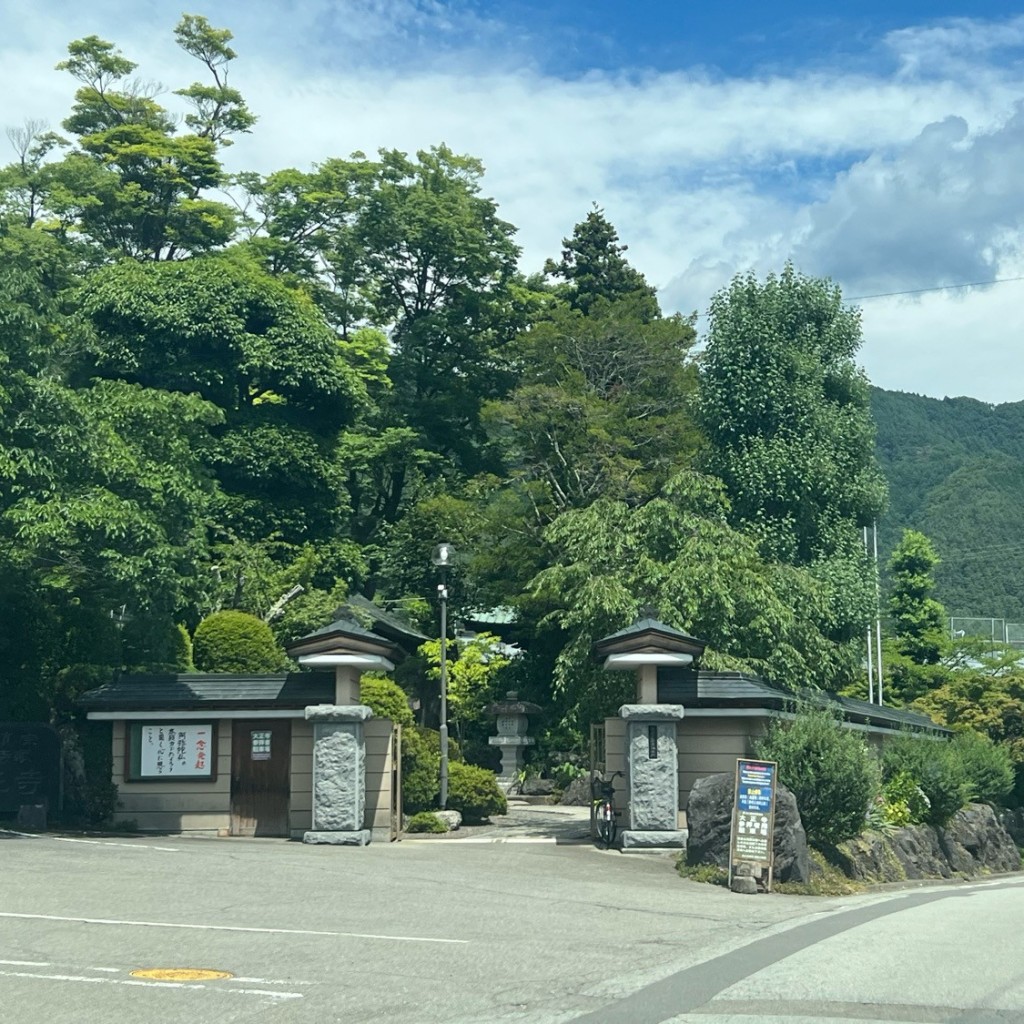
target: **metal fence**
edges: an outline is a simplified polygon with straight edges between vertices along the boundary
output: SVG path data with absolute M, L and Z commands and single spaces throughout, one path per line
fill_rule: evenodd
M 950 634 L 954 639 L 971 638 L 981 639 L 996 644 L 1003 644 L 1024 648 L 1024 623 L 1007 622 L 1004 618 L 974 617 L 950 617 Z

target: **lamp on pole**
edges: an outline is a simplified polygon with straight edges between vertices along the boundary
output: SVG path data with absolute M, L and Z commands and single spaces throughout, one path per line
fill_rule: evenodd
M 447 579 L 447 570 L 454 562 L 454 547 L 448 543 L 439 543 L 435 549 L 432 559 L 433 564 L 441 569 L 441 583 L 437 586 L 441 612 L 440 677 L 440 783 L 439 803 L 441 811 L 446 808 L 448 792 L 448 735 L 447 712 L 447 602 L 448 598 Z

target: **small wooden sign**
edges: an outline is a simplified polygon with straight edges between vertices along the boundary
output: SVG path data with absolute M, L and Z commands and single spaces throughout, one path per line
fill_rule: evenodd
M 756 875 L 764 878 L 767 891 L 771 890 L 773 858 L 773 832 L 777 766 L 776 762 L 747 759 L 737 759 L 730 847 L 730 885 L 735 865 L 742 862 L 753 866 Z

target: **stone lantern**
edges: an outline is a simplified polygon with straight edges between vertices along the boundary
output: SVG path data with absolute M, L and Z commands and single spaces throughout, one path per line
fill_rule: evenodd
M 515 784 L 525 764 L 525 752 L 527 747 L 535 744 L 535 739 L 527 735 L 530 715 L 537 715 L 542 711 L 538 705 L 518 700 L 518 691 L 508 691 L 505 700 L 496 702 L 487 708 L 487 713 L 496 715 L 498 734 L 489 738 L 488 743 L 499 748 L 501 753 L 501 769 L 498 779 L 499 786 L 506 792 Z

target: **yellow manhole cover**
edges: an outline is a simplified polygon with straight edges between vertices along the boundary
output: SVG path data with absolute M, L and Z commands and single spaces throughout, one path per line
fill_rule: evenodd
M 196 982 L 227 979 L 232 977 L 232 973 L 216 970 L 188 968 L 153 968 L 130 971 L 132 977 L 156 981 L 173 982 Z

